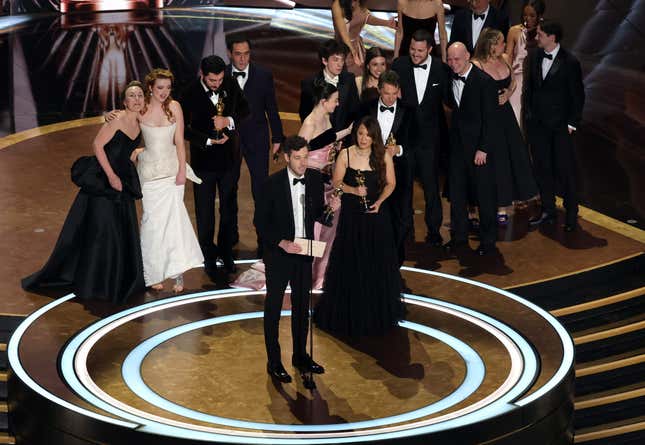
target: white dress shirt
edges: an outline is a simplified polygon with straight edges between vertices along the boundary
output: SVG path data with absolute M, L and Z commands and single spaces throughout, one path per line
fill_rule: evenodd
M 213 105 L 217 106 L 217 104 L 219 100 L 219 93 L 215 93 L 215 94 L 209 96 L 209 98 L 213 104 Z M 235 123 L 233 118 L 229 116 L 228 118 L 229 120 L 229 125 L 226 127 L 230 130 L 234 130 L 235 128 Z M 200 82 L 205 92 L 210 94 L 211 89 L 207 87 L 201 79 Z M 213 145 L 213 141 L 211 138 L 207 138 L 206 145 L 208 146 Z
M 303 218 L 304 218 L 305 189 L 305 185 L 300 182 L 294 185 L 293 182 L 294 178 L 300 179 L 305 177 L 303 176 L 296 176 L 287 166 L 288 179 L 290 187 L 295 231 L 293 236 L 301 238 L 305 238 L 306 236 Z
M 557 44 L 555 48 L 550 52 L 544 51 L 546 55 L 547 54 L 551 55 L 553 59 L 551 59 L 544 57 L 542 61 L 542 79 L 545 79 L 558 53 L 560 48 L 560 44 Z
M 459 107 L 460 104 L 465 84 L 464 82 L 458 79 L 452 79 L 452 89 L 454 96 L 456 102 Z M 470 62 L 468 70 L 464 74 L 459 76 L 467 78 L 472 70 L 473 65 Z
M 419 65 L 427 65 L 426 69 L 420 68 L 413 68 L 413 71 L 418 102 L 419 104 L 422 102 L 426 90 L 430 72 L 432 59 L 429 55 L 426 60 L 420 63 Z
M 392 130 L 395 115 L 397 108 L 397 104 L 396 100 L 392 106 L 393 110 L 392 112 L 388 111 L 389 110 L 381 111 L 381 106 L 387 106 L 379 99 L 377 105 L 377 118 L 381 132 L 382 136 L 382 140 L 384 144 L 385 144 Z M 401 156 L 403 152 L 403 147 L 400 145 L 398 145 L 399 151 L 395 156 Z
M 244 90 L 245 85 L 248 80 L 249 74 L 249 70 L 250 64 L 247 64 L 246 68 L 243 70 L 239 70 L 233 65 L 232 64 L 232 75 L 237 81 L 240 87 L 240 89 Z M 244 73 L 244 76 L 235 76 L 233 73 L 235 73 L 236 72 L 240 72 Z
M 333 86 L 338 87 L 339 77 L 338 75 L 333 76 L 325 69 L 323 69 L 324 80 L 328 83 L 332 84 Z
M 472 47 L 475 48 L 480 34 L 484 26 L 484 24 L 490 9 L 490 5 L 481 15 L 485 15 L 483 19 L 475 19 L 475 15 L 474 11 L 471 18 L 472 34 Z

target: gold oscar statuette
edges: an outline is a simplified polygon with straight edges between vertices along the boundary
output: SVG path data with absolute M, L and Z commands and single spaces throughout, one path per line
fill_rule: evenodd
M 365 187 L 365 178 L 363 173 L 361 170 L 357 170 L 355 178 L 359 187 Z M 360 199 L 363 205 L 365 211 L 368 211 L 370 207 L 368 201 L 367 196 L 360 196 Z
M 223 95 L 219 93 L 218 101 L 216 105 L 217 116 L 224 116 L 224 110 L 225 106 L 223 100 Z M 215 128 L 216 135 L 216 139 L 220 139 L 222 137 L 221 130 Z
M 396 146 L 396 140 L 392 132 L 391 132 L 388 137 L 385 144 L 386 146 L 387 147 L 392 146 Z

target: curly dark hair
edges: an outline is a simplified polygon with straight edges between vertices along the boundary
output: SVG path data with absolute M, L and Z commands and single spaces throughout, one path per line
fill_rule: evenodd
M 378 192 L 380 193 L 383 189 L 386 183 L 385 147 L 382 139 L 380 127 L 377 119 L 372 116 L 364 116 L 354 127 L 354 140 L 357 140 L 357 133 L 362 125 L 367 131 L 368 135 L 372 140 L 371 153 L 370 152 L 369 162 L 370 168 L 375 171 L 377 176 Z

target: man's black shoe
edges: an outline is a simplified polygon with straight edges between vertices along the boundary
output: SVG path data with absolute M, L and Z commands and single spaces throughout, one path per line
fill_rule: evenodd
M 440 234 L 436 233 L 432 234 L 428 234 L 426 237 L 426 243 L 433 247 L 441 247 L 443 244 L 443 239 Z
M 451 240 L 444 244 L 443 247 L 445 251 L 449 253 L 453 253 L 458 250 L 461 249 L 468 247 L 468 242 L 465 240 L 457 240 L 451 239 Z
M 237 269 L 232 256 L 227 256 L 222 258 L 223 263 L 224 265 L 224 269 L 227 273 L 232 274 L 236 273 Z
M 476 250 L 477 255 L 482 256 L 488 255 L 494 252 L 495 250 L 495 245 L 490 243 L 483 243 L 479 245 L 479 246 Z
M 570 233 L 576 231 L 577 227 L 577 224 L 573 223 L 574 224 L 565 224 L 564 227 L 564 231 L 568 233 Z
M 320 365 L 313 361 L 309 355 L 304 355 L 306 356 L 300 358 L 292 357 L 292 365 L 302 373 L 311 372 L 317 374 L 322 374 L 325 372 L 324 367 Z
M 273 378 L 283 383 L 290 383 L 292 380 L 291 376 L 287 372 L 281 363 L 273 364 L 267 362 L 267 373 Z
M 555 222 L 556 220 L 556 215 L 554 214 L 549 213 L 545 212 L 543 212 L 538 216 L 534 216 L 530 218 L 529 218 L 528 222 L 530 226 L 535 226 L 539 225 L 543 223 L 551 224 Z

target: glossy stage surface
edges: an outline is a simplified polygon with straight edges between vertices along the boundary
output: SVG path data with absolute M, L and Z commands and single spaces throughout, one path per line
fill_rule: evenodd
M 12 416 L 16 433 L 27 443 L 69 443 L 71 434 L 83 443 L 101 439 L 114 443 L 177 443 L 178 437 L 241 443 L 288 443 L 337 440 L 351 443 L 395 437 L 413 441 L 462 437 L 463 443 L 471 443 L 474 437 L 495 441 L 509 434 L 527 443 L 541 443 L 546 434 L 565 444 L 571 436 L 573 360 L 571 338 L 547 312 L 498 289 L 556 277 L 632 256 L 643 251 L 643 232 L 584 208 L 578 232 L 565 234 L 559 225 L 528 232 L 526 219 L 533 208 L 514 214 L 508 227 L 499 229 L 498 253 L 483 259 L 467 251 L 456 258 L 423 243 L 423 213 L 415 214 L 416 241 L 409 245 L 409 259 L 402 273 L 408 288 L 406 320 L 390 335 L 369 339 L 339 339 L 315 329 L 315 355 L 328 371 L 317 379 L 318 389 L 312 393 L 304 389 L 298 376 L 290 385 L 275 384 L 266 374 L 262 327 L 263 293 L 225 289 L 225 277 L 215 286 L 201 268 L 186 273 L 186 292 L 178 297 L 167 291 L 142 295 L 122 307 L 78 301 L 61 291 L 44 296 L 21 291 L 18 279 L 39 268 L 51 250 L 76 189 L 68 182 L 69 166 L 86 148 L 98 128 L 92 119 L 45 127 L 3 139 L 8 145 L 0 151 L 2 174 L 12 179 L 0 193 L 0 197 L 12 207 L 3 220 L 1 237 L 7 260 L 0 265 L 4 283 L 1 312 L 26 314 L 41 308 L 27 320 L 9 346 L 11 365 L 10 394 L 18 394 Z M 248 173 L 244 166 L 240 183 L 240 241 L 236 250 L 240 270 L 246 270 L 256 248 L 253 228 L 242 222 L 250 221 L 253 209 Z M 280 333 L 284 351 L 290 351 L 289 322 L 285 311 Z M 50 429 L 28 423 L 32 412 L 49 421 Z M 287 133 L 295 132 L 299 124 L 286 114 L 283 120 Z M 191 216 L 193 212 L 191 185 L 184 196 Z M 415 190 L 415 208 L 423 208 L 422 194 Z M 447 239 L 448 219 L 441 231 Z M 285 166 L 281 160 L 271 170 Z
M 0 313 L 28 316 L 9 346 L 14 429 L 22 443 L 75 444 L 96 443 L 190 443 L 195 439 L 234 443 L 326 443 L 394 440 L 415 443 L 569 443 L 571 439 L 573 352 L 570 337 L 549 314 L 501 289 L 547 280 L 628 258 L 643 252 L 644 232 L 619 220 L 643 215 L 642 186 L 642 109 L 634 93 L 644 81 L 624 55 L 643 36 L 624 26 L 609 37 L 628 44 L 600 54 L 581 33 L 571 33 L 566 42 L 580 56 L 586 76 L 588 106 L 577 140 L 585 205 L 581 210 L 578 231 L 565 234 L 559 224 L 528 231 L 527 218 L 537 211 L 534 205 L 511 215 L 509 226 L 498 229 L 498 253 L 483 259 L 468 251 L 456 257 L 424 244 L 423 201 L 421 189 L 415 188 L 415 239 L 410 242 L 403 277 L 408 288 L 406 320 L 389 335 L 370 339 L 338 339 L 315 329 L 315 356 L 327 369 L 314 393 L 304 389 L 298 376 L 288 385 L 277 384 L 266 376 L 262 328 L 263 293 L 228 289 L 225 276 L 215 286 L 201 268 L 186 273 L 186 291 L 178 297 L 167 291 L 140 295 L 121 308 L 76 300 L 62 291 L 46 296 L 23 292 L 18 280 L 40 268 L 50 253 L 76 191 L 69 179 L 69 168 L 77 157 L 88 154 L 101 119 L 89 117 L 115 106 L 119 86 L 157 66 L 170 67 L 177 76 L 177 89 L 194 78 L 200 57 L 213 53 L 225 55 L 224 36 L 246 31 L 254 41 L 252 59 L 272 69 L 286 134 L 298 132 L 299 81 L 317 70 L 316 46 L 332 34 L 329 13 L 323 10 L 209 7 L 152 12 L 57 16 L 17 16 L 0 19 L 0 57 L 11 70 L 1 74 L 0 203 L 0 247 L 5 255 L 0 265 Z M 252 217 L 253 209 L 248 172 L 243 164 L 239 199 L 240 241 L 235 250 L 241 272 L 248 267 L 256 248 Z M 596 11 L 584 10 L 570 26 L 577 31 L 608 20 L 638 23 L 639 17 L 623 6 L 609 11 L 604 2 L 595 2 Z M 364 37 L 368 45 L 391 46 L 392 32 L 369 27 Z M 289 301 L 286 297 L 280 335 L 284 351 L 290 351 Z M 192 185 L 187 186 L 185 197 L 189 212 L 194 219 Z M 449 210 L 444 201 L 444 239 L 448 240 Z M 620 92 L 607 107 L 607 91 Z M 271 166 L 272 172 L 284 166 L 283 161 Z M 631 75 L 632 83 L 615 81 Z

